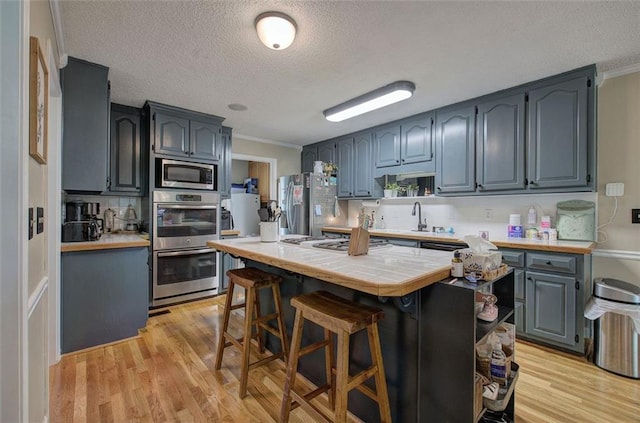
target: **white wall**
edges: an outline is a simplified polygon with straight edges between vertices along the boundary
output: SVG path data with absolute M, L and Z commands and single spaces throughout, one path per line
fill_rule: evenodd
M 374 209 L 378 225 L 382 217 L 387 229 L 417 229 L 418 216 L 412 216 L 411 212 L 415 201 L 420 202 L 422 209 L 422 217 L 427 219 L 427 224 L 429 228 L 433 226 L 452 227 L 457 235 L 477 235 L 480 230 L 489 231 L 490 239 L 506 238 L 509 214 L 520 214 L 522 225 L 526 226 L 528 209 L 533 205 L 536 209 L 539 222 L 542 215 L 549 215 L 554 223 L 556 214 L 556 203 L 572 199 L 577 199 L 596 202 L 596 193 L 571 193 L 567 194 L 538 194 L 499 196 L 455 197 L 428 197 L 381 199 L 381 205 L 377 209 L 365 208 L 367 213 Z M 349 204 L 349 222 L 351 226 L 357 224 L 357 215 L 362 205 L 361 201 L 351 200 Z M 487 213 L 492 215 L 491 219 L 486 218 Z
M 593 270 L 594 277 L 614 277 L 640 285 L 640 224 L 631 224 L 631 208 L 640 208 L 640 177 L 638 173 L 640 158 L 640 71 L 605 80 L 598 90 L 598 192 L 599 224 L 603 225 L 610 220 L 616 203 L 613 198 L 605 196 L 605 184 L 612 182 L 621 182 L 625 184 L 624 195 L 618 198 L 618 210 L 611 224 L 603 228 L 608 238 L 605 242 L 601 242 L 594 253 Z

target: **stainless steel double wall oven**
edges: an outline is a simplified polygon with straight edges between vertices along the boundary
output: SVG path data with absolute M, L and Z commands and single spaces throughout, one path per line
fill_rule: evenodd
M 219 223 L 220 219 L 219 196 L 216 192 L 200 190 L 187 191 L 177 190 L 155 190 L 152 194 L 152 211 L 153 221 L 151 221 L 153 254 L 152 273 L 152 306 L 159 306 L 216 294 L 218 289 L 219 265 L 216 250 L 206 247 L 206 241 L 219 238 Z

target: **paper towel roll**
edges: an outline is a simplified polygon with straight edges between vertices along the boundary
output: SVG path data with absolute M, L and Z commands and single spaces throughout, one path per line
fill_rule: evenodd
M 380 205 L 380 200 L 363 200 L 362 203 L 362 207 L 379 207 Z

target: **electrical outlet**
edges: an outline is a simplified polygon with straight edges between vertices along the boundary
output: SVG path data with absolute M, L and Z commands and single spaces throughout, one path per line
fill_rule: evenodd
M 488 221 L 491 221 L 493 218 L 493 210 L 491 209 L 485 209 L 484 212 L 484 219 Z
M 632 223 L 636 224 L 640 223 L 640 209 L 632 209 Z

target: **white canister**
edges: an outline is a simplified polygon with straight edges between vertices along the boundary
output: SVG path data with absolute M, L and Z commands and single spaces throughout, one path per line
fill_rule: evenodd
M 260 232 L 260 236 L 261 242 L 277 242 L 279 239 L 279 222 L 275 221 L 275 222 L 259 222 Z
M 322 174 L 324 171 L 323 162 L 321 161 L 314 161 L 314 173 L 317 173 Z

